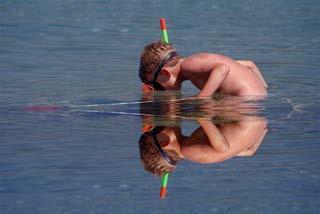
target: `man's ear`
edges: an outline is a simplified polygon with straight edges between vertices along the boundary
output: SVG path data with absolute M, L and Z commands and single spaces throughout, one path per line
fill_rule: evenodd
M 171 76 L 170 71 L 166 68 L 162 68 L 159 75 L 162 79 L 166 81 L 167 80 L 169 80 Z
M 165 134 L 161 133 L 157 135 L 158 138 L 156 139 L 158 139 L 161 146 L 162 147 L 164 148 L 165 147 L 169 145 L 170 143 L 170 138 Z

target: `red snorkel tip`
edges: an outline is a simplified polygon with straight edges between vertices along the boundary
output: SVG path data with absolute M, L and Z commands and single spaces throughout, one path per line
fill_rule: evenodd
M 155 128 L 153 125 L 149 125 L 147 124 L 143 126 L 142 131 L 144 133 L 148 132 Z
M 166 197 L 166 193 L 167 191 L 166 187 L 161 187 L 160 194 L 160 198 L 164 199 Z
M 147 84 L 143 84 L 142 86 L 142 90 L 145 92 L 152 92 L 156 90 L 151 86 Z
M 160 18 L 160 26 L 161 30 L 166 30 L 167 28 L 166 27 L 166 23 L 165 18 Z

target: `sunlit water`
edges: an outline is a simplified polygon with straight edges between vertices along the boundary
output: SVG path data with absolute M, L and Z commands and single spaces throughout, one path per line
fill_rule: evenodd
M 223 2 L 207 1 L 71 1 L 1 1 L 0 9 L 0 213 L 205 213 L 319 213 L 318 202 L 320 198 L 319 92 L 320 42 L 320 2 L 311 0 L 305 1 L 227 1 Z M 170 39 L 184 56 L 198 52 L 216 52 L 238 59 L 249 59 L 255 61 L 262 71 L 269 85 L 270 96 L 259 104 L 259 116 L 268 120 L 268 131 L 256 153 L 250 157 L 235 157 L 226 161 L 213 164 L 199 164 L 188 161 L 181 162 L 170 176 L 166 200 L 159 200 L 160 179 L 144 170 L 140 161 L 138 142 L 142 129 L 141 104 L 109 106 L 103 104 L 126 102 L 135 102 L 141 100 L 140 84 L 137 73 L 140 53 L 145 44 L 160 37 L 158 18 L 162 16 L 166 17 Z M 180 115 L 182 131 L 187 135 L 200 126 L 193 117 L 200 116 L 192 104 L 172 113 Z M 68 106 L 56 112 L 41 112 L 25 111 L 24 106 L 40 104 Z M 197 94 L 197 90 L 190 84 L 184 84 L 181 97 Z M 157 112 L 157 104 L 146 109 L 153 114 Z M 164 116 L 157 121 L 168 123 L 169 119 Z M 86 106 L 100 104 L 94 108 Z

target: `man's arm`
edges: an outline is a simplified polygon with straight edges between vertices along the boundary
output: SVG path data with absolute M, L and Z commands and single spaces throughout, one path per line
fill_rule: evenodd
M 220 152 L 224 152 L 228 150 L 229 149 L 229 145 L 225 137 L 224 136 L 211 120 L 209 120 L 199 119 L 198 122 L 201 126 L 206 134 L 212 147 L 217 151 Z
M 214 66 L 214 67 L 211 71 L 209 77 L 201 91 L 198 96 L 201 97 L 207 97 L 212 96 L 215 91 L 216 91 L 226 78 L 228 76 L 229 72 L 229 67 L 223 64 L 218 64 Z

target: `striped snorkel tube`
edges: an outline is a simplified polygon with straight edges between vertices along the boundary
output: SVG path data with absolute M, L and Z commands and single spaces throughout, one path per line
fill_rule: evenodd
M 167 172 L 165 172 L 162 177 L 160 193 L 160 198 L 165 198 L 166 196 L 167 188 L 169 173 Z M 165 18 L 160 18 L 160 26 L 162 34 L 162 40 L 165 44 L 169 44 L 169 40 L 167 31 Z

